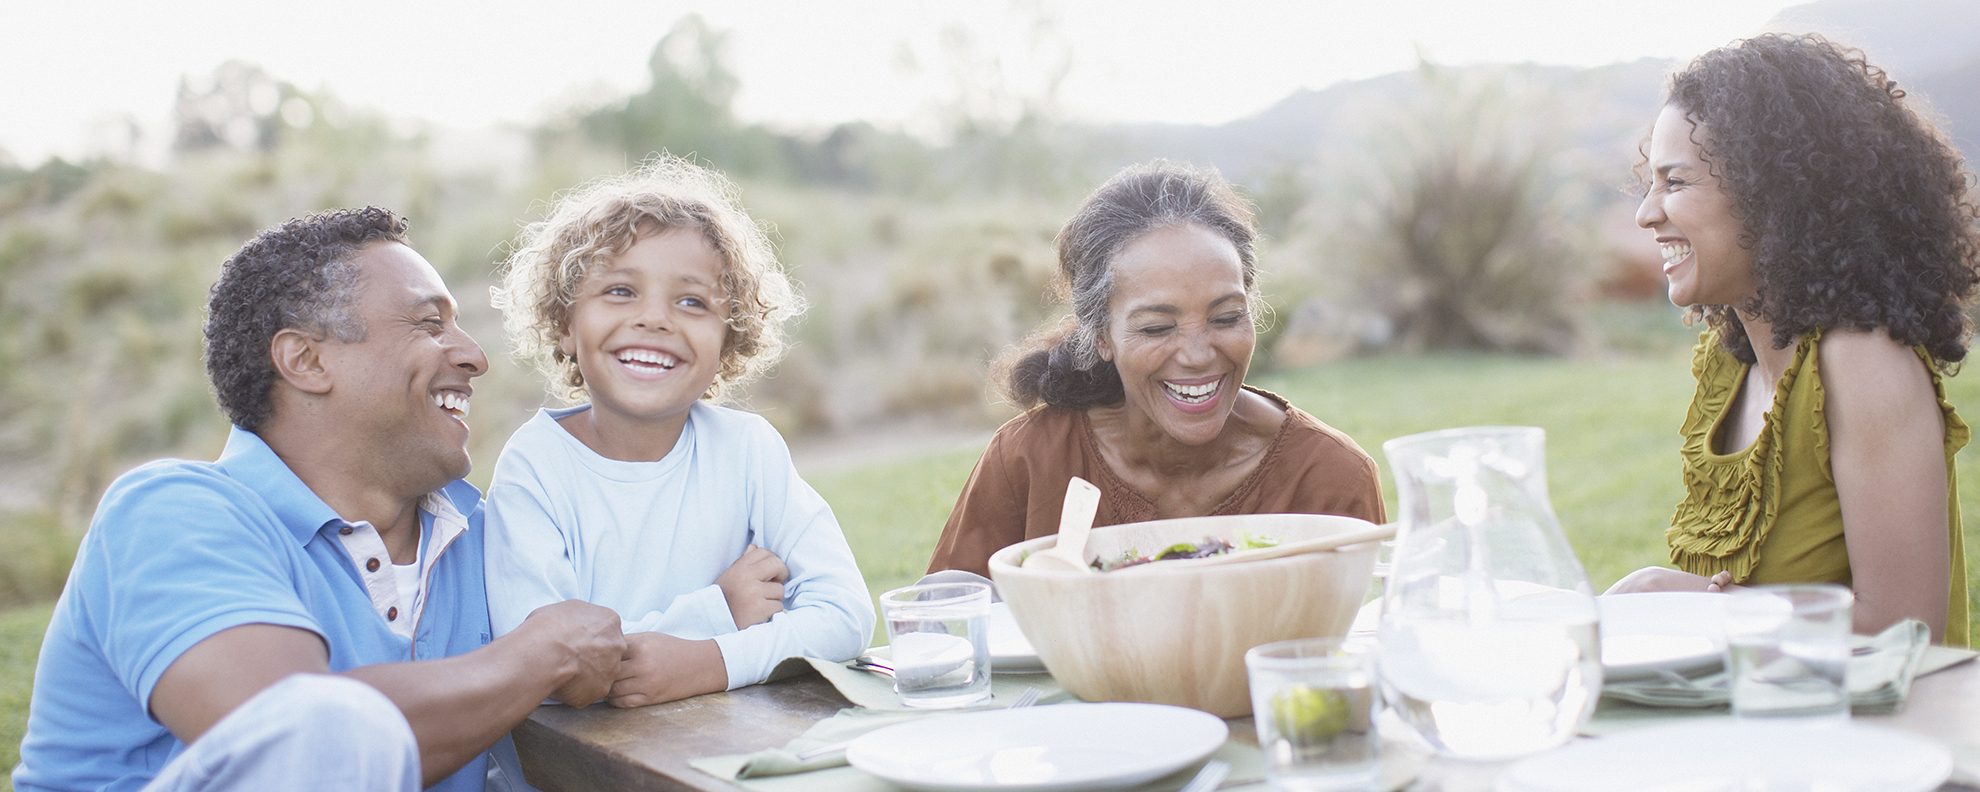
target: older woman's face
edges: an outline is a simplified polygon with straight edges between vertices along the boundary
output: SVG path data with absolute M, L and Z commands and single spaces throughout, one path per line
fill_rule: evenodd
M 1751 251 L 1739 242 L 1744 229 L 1723 182 L 1711 170 L 1695 140 L 1703 133 L 1673 104 L 1662 109 L 1653 129 L 1647 154 L 1652 183 L 1636 214 L 1637 224 L 1654 233 L 1662 251 L 1671 302 L 1679 306 L 1706 305 L 1739 305 L 1756 294 Z
M 1189 445 L 1205 444 L 1218 437 L 1231 413 L 1255 347 L 1255 335 L 1238 252 L 1229 239 L 1197 224 L 1154 229 L 1126 245 L 1113 261 L 1114 287 L 1109 308 L 1109 329 L 1100 342 L 1100 355 L 1115 364 L 1124 383 L 1126 410 L 1154 423 L 1172 438 Z

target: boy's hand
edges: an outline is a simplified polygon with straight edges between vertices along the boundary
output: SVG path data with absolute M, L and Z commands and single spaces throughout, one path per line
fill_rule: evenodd
M 612 706 L 626 708 L 655 704 L 725 690 L 728 684 L 727 670 L 718 645 L 712 640 L 689 640 L 661 633 L 641 632 L 626 636 L 626 653 L 618 666 L 619 676 L 611 685 L 608 701 Z
M 765 622 L 783 609 L 783 585 L 788 575 L 788 568 L 777 556 L 764 548 L 751 545 L 737 561 L 717 577 L 715 582 L 722 591 L 736 625 L 739 629 Z
M 618 615 L 610 609 L 577 600 L 568 600 L 535 609 L 512 635 L 522 635 L 559 655 L 560 683 L 551 693 L 551 698 L 574 707 L 583 707 L 604 698 L 620 673 L 621 658 L 625 655 L 627 642 L 622 632 Z

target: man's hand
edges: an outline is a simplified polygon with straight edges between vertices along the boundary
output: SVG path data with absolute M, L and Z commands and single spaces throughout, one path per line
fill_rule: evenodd
M 526 640 L 543 643 L 560 655 L 558 682 L 550 697 L 568 705 L 581 708 L 604 698 L 618 675 L 620 660 L 626 654 L 626 639 L 622 633 L 618 615 L 610 609 L 577 600 L 568 600 L 538 608 L 530 614 L 512 635 L 527 635 Z
M 716 584 L 722 591 L 736 625 L 740 629 L 768 621 L 773 615 L 783 610 L 783 585 L 788 575 L 788 568 L 777 556 L 764 548 L 751 545 L 738 560 L 716 578 Z
M 619 675 L 610 688 L 609 703 L 616 707 L 628 708 L 660 703 L 728 689 L 727 670 L 718 645 L 712 640 L 691 640 L 654 632 L 641 632 L 626 636 L 626 653 L 619 665 Z

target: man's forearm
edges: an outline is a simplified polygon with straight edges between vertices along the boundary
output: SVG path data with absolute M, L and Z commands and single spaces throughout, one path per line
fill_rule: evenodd
M 446 659 L 365 666 L 346 673 L 384 692 L 406 716 L 419 745 L 424 784 L 430 785 L 449 776 L 506 734 L 555 690 L 564 676 L 563 659 L 543 643 L 520 640 L 512 633 L 476 651 Z

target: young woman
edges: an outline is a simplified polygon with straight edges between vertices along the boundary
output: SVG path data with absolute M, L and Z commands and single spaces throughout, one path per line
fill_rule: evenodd
M 1968 429 L 1945 399 L 1942 381 L 1966 355 L 1980 253 L 1980 215 L 1958 153 L 1908 105 L 1903 91 L 1858 53 L 1814 36 L 1768 35 L 1704 54 L 1674 77 L 1647 151 L 1648 190 L 1636 218 L 1662 245 L 1671 301 L 1707 323 L 1692 366 L 1699 385 L 1683 427 L 1684 497 L 1667 532 L 1671 560 L 1683 572 L 1654 568 L 1632 573 L 1611 591 L 1716 590 L 1728 584 L 1837 582 L 1854 588 L 1856 630 L 1869 633 L 1905 617 L 1922 619 L 1948 644 L 1967 643 L 1968 605 L 1953 454 L 1968 441 Z

